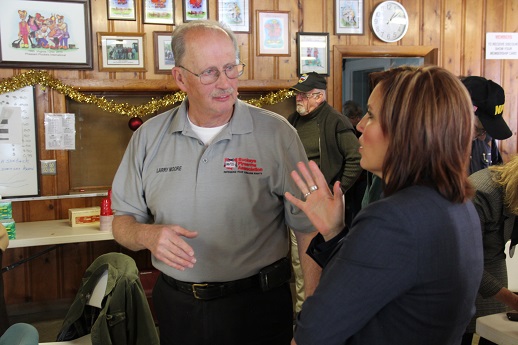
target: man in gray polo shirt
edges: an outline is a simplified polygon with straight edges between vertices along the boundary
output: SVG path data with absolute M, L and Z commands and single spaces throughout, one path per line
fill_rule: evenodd
M 212 344 L 238 345 L 251 344 L 289 344 L 292 337 L 292 304 L 289 283 L 289 264 L 285 259 L 288 252 L 288 235 L 286 224 L 295 230 L 299 242 L 308 295 L 313 293 L 320 271 L 304 252 L 314 233 L 314 229 L 304 214 L 284 199 L 284 192 L 301 194 L 289 175 L 298 161 L 307 161 L 305 152 L 296 132 L 282 116 L 249 105 L 237 99 L 237 78 L 244 72 L 244 64 L 236 59 L 237 43 L 233 34 L 217 22 L 193 21 L 175 28 L 172 43 L 176 64 L 172 71 L 178 87 L 189 96 L 179 107 L 150 119 L 134 133 L 113 182 L 114 236 L 119 243 L 132 250 L 150 249 L 153 265 L 162 272 L 152 293 L 160 330 L 161 344 Z

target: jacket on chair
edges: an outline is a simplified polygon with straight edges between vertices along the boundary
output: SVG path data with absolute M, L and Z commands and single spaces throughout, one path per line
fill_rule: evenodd
M 110 253 L 99 256 L 86 271 L 78 292 L 65 318 L 56 341 L 66 341 L 76 339 L 91 332 L 92 345 L 159 345 L 159 339 L 151 311 L 138 275 L 138 270 L 133 259 L 125 254 L 117 253 Z M 87 305 L 93 290 L 101 276 L 108 269 L 108 279 L 101 309 Z

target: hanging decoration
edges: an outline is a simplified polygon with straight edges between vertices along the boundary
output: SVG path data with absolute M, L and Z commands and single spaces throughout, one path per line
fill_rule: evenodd
M 283 89 L 276 92 L 272 92 L 264 96 L 262 96 L 258 99 L 254 99 L 244 100 L 246 102 L 257 107 L 261 108 L 266 105 L 271 105 L 279 103 L 285 100 L 295 96 L 295 92 L 291 90 L 287 89 Z
M 40 85 L 43 87 L 49 87 L 79 103 L 93 104 L 105 111 L 127 116 L 131 118 L 128 124 L 132 130 L 136 129 L 140 126 L 139 121 L 143 117 L 156 113 L 160 109 L 174 104 L 183 101 L 186 96 L 184 92 L 180 91 L 173 94 L 170 94 L 158 99 L 153 98 L 147 103 L 140 105 L 131 105 L 127 103 L 120 103 L 90 94 L 83 93 L 53 77 L 46 71 L 29 70 L 25 73 L 8 78 L 2 79 L 0 83 L 0 94 L 11 92 L 30 85 Z M 272 92 L 257 99 L 244 100 L 250 104 L 259 107 L 266 105 L 272 105 L 283 101 L 295 95 L 293 91 L 285 89 L 276 92 Z
M 128 123 L 129 128 L 133 131 L 135 131 L 142 125 L 143 121 L 140 117 L 134 117 L 130 119 Z

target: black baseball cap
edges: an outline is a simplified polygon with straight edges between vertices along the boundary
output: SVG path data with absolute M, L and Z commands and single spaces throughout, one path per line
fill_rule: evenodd
M 504 108 L 505 98 L 505 94 L 503 88 L 499 85 L 491 80 L 477 76 L 470 76 L 461 80 L 470 93 L 475 112 L 480 121 L 489 135 L 494 138 L 499 140 L 503 140 L 512 136 L 512 132 L 509 128 L 502 116 Z
M 308 92 L 314 89 L 320 89 L 325 90 L 327 86 L 327 81 L 322 75 L 315 72 L 310 72 L 301 75 L 299 79 L 297 84 L 291 87 L 291 89 L 301 92 Z

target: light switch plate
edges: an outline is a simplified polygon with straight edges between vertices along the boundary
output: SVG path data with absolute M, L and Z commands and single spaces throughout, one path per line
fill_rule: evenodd
M 40 171 L 42 175 L 56 175 L 57 168 L 56 165 L 56 160 L 40 160 L 41 166 L 41 167 Z

